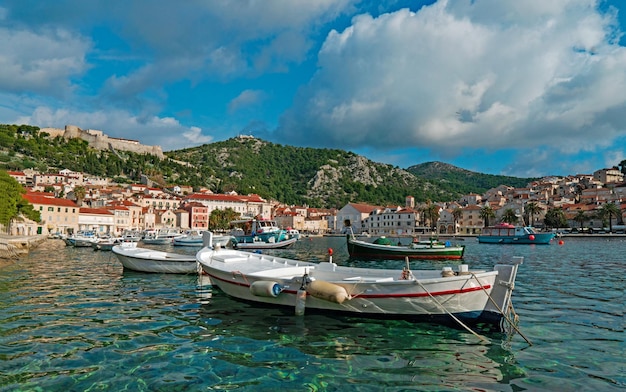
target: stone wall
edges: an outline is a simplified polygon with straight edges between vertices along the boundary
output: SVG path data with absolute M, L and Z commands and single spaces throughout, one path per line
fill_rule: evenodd
M 39 131 L 47 133 L 52 137 L 60 136 L 66 139 L 77 138 L 87 141 L 92 148 L 101 150 L 112 149 L 126 151 L 142 154 L 147 154 L 154 155 L 162 159 L 165 157 L 160 146 L 155 146 L 141 145 L 138 141 L 118 138 L 113 138 L 106 135 L 99 131 L 85 131 L 74 125 L 66 125 L 65 130 L 54 128 L 43 128 Z

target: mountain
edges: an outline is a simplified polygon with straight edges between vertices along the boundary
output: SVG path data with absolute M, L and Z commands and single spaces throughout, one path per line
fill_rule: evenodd
M 426 178 L 441 189 L 448 192 L 457 192 L 463 194 L 467 194 L 471 193 L 482 194 L 487 190 L 502 185 L 512 186 L 517 188 L 524 187 L 537 178 L 523 178 L 507 176 L 484 174 L 470 171 L 442 162 L 428 162 L 409 167 L 406 170 L 416 176 L 422 178 Z
M 117 150 L 112 147 L 98 150 L 82 139 L 53 137 L 33 126 L 0 125 L 0 166 L 8 170 L 21 170 L 34 167 L 41 172 L 52 172 L 65 169 L 111 178 L 120 183 L 132 183 L 146 177 L 160 186 L 176 185 L 191 185 L 194 189 L 207 188 L 216 193 L 234 191 L 240 194 L 254 193 L 266 198 L 289 204 L 326 208 L 340 208 L 349 202 L 355 202 L 382 205 L 404 205 L 406 196 L 413 196 L 417 202 L 432 201 L 452 201 L 467 193 L 481 193 L 498 185 L 525 186 L 530 180 L 476 173 L 438 162 L 434 162 L 413 166 L 405 170 L 394 166 L 375 162 L 353 153 L 337 149 L 318 149 L 279 145 L 249 136 L 241 136 L 192 148 L 165 152 L 166 160 L 153 155 Z

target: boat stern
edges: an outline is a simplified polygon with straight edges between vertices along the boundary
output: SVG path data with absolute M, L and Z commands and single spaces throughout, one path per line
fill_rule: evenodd
M 494 270 L 498 272 L 496 281 L 490 295 L 490 299 L 485 307 L 483 318 L 493 318 L 499 320 L 510 312 L 511 308 L 511 297 L 514 289 L 516 277 L 519 265 L 523 263 L 523 257 L 512 257 L 511 262 L 494 265 Z

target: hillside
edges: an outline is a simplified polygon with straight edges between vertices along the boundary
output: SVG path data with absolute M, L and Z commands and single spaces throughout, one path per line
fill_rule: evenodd
M 256 193 L 265 198 L 290 204 L 307 205 L 312 207 L 339 208 L 351 201 L 381 205 L 404 205 L 406 196 L 413 196 L 417 202 L 431 201 L 451 201 L 468 192 L 482 193 L 488 189 L 503 184 L 514 186 L 525 186 L 529 180 L 475 173 L 437 162 L 413 166 L 405 170 L 390 165 L 374 162 L 362 156 L 336 149 L 320 149 L 285 146 L 250 137 L 238 137 L 193 148 L 166 152 L 167 159 L 160 160 L 157 156 L 110 149 L 96 150 L 80 139 L 65 139 L 38 134 L 36 126 L 0 125 L 0 167 L 10 171 L 34 168 L 42 172 L 50 172 L 66 169 L 112 178 L 119 183 L 138 182 L 143 175 L 161 185 L 190 185 L 197 189 L 205 187 L 217 193 L 232 191 L 242 194 Z
M 506 176 L 485 174 L 474 172 L 441 162 L 429 162 L 412 166 L 406 169 L 409 172 L 420 178 L 426 178 L 445 192 L 458 192 L 462 194 L 476 193 L 481 194 L 486 190 L 502 185 L 512 186 L 518 188 L 527 186 L 529 182 L 535 180 L 535 178 L 522 178 Z

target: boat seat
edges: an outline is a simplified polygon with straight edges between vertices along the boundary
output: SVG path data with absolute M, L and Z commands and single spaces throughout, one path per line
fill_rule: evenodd
M 213 260 L 218 260 L 225 263 L 238 262 L 243 262 L 249 259 L 247 257 L 235 256 L 217 256 L 213 258 L 215 259 Z
M 389 282 L 394 281 L 394 277 L 362 277 L 358 276 L 356 277 L 345 278 L 342 280 L 346 281 L 365 282 L 371 283 L 374 282 Z

